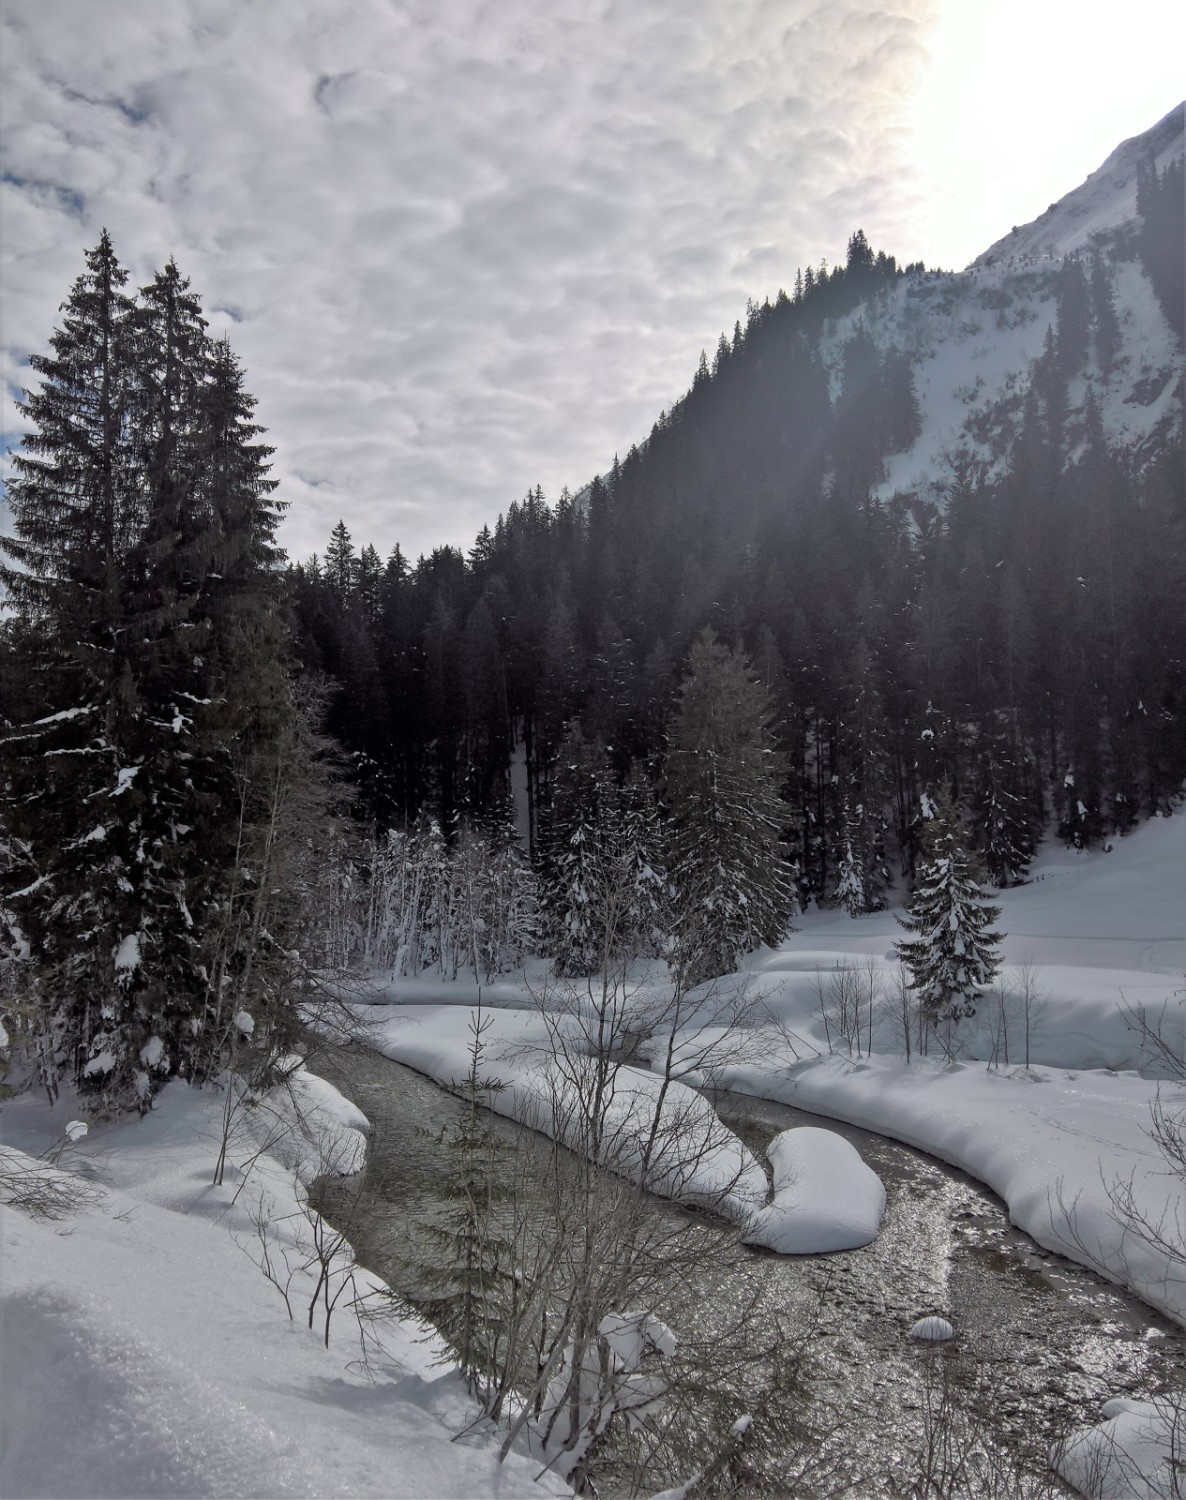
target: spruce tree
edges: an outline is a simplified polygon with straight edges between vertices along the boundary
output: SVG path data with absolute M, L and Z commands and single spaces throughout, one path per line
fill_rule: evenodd
M 1006 710 L 998 714 L 992 727 L 985 732 L 978 759 L 975 784 L 972 795 L 973 824 L 976 840 L 987 875 L 999 889 L 1020 882 L 1034 851 L 1035 841 L 1033 822 L 1024 793 L 1029 770 L 1011 729 L 1011 717 Z
M 733 970 L 740 956 L 763 943 L 777 944 L 788 930 L 792 900 L 789 880 L 779 841 L 786 814 L 778 793 L 785 769 L 770 728 L 772 709 L 766 688 L 757 681 L 746 659 L 728 648 L 707 629 L 694 642 L 670 732 L 666 765 L 666 795 L 670 816 L 668 867 L 676 891 L 679 961 L 688 979 L 698 982 Z
M 602 745 L 587 740 L 576 722 L 569 727 L 553 776 L 551 804 L 543 838 L 543 905 L 546 944 L 560 974 L 568 976 L 596 974 L 617 951 L 626 926 L 625 890 L 614 893 L 608 834 L 614 819 L 614 791 Z
M 948 794 L 926 801 L 927 827 L 922 858 L 905 916 L 898 921 L 913 936 L 896 943 L 896 951 L 911 974 L 911 987 L 918 993 L 921 1010 L 933 1021 L 973 1015 L 978 991 L 993 980 L 1000 962 L 997 950 L 1001 935 L 990 928 L 1001 909 L 988 903 L 980 889 L 976 864 L 968 852 L 965 828 Z
M 888 756 L 885 743 L 885 711 L 877 685 L 873 659 L 864 641 L 859 641 L 852 655 L 839 738 L 841 776 L 845 791 L 841 819 L 839 881 L 836 897 L 852 915 L 884 909 L 890 879 L 886 849 L 888 838 Z
M 491 1022 L 478 1005 L 471 1018 L 470 1066 L 461 1095 L 463 1110 L 442 1141 L 451 1168 L 439 1181 L 440 1210 L 421 1227 L 429 1253 L 411 1268 L 413 1282 L 420 1284 L 412 1301 L 449 1346 L 442 1363 L 456 1361 L 471 1392 L 496 1402 L 506 1351 L 504 1346 L 519 1289 L 514 1274 L 515 1248 L 509 1223 L 499 1224 L 499 1205 L 509 1195 L 498 1183 L 508 1145 L 489 1123 L 493 1097 L 501 1086 L 486 1079 L 484 1066 L 485 1034 Z
M 274 743 L 291 716 L 277 609 L 272 484 L 233 356 L 210 345 L 197 300 L 172 263 L 131 304 L 119 289 L 125 280 L 105 234 L 75 286 L 50 357 L 33 360 L 43 382 L 22 407 L 31 424 L 9 493 L 15 533 L 0 544 L 14 565 L 0 569 L 12 602 L 6 707 L 10 725 L 0 746 L 5 783 L 3 817 L 36 876 L 10 895 L 28 936 L 38 995 L 56 1064 L 109 1103 L 148 1102 L 159 1080 L 176 1073 L 199 1078 L 216 1065 L 230 1017 L 214 976 L 230 990 L 243 962 L 226 953 L 223 918 L 252 816 L 244 765 Z
M 842 819 L 843 826 L 836 899 L 850 915 L 854 917 L 875 909 L 869 905 L 868 874 L 863 856 L 863 844 L 860 837 L 861 823 L 859 806 L 854 814 L 846 797 L 843 804 Z

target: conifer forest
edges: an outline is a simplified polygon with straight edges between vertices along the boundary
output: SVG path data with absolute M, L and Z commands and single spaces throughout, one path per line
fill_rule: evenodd
M 1086 183 L 957 273 L 899 261 L 855 228 L 837 264 L 808 266 L 726 329 L 646 436 L 569 490 L 528 489 L 463 547 L 381 551 L 345 513 L 312 556 L 283 548 L 293 482 L 260 420 L 251 374 L 174 258 L 136 285 L 107 229 L 83 256 L 20 397 L 0 541 L 0 1255 L 0 1486 L 6 1494 L 583 1495 L 682 1500 L 1178 1497 L 1186 1406 L 1186 953 L 1180 921 L 1186 763 L 1186 455 L 1183 450 L 1183 109 L 1116 150 Z
M 750 308 L 645 440 L 575 494 L 530 491 L 461 550 L 384 557 L 339 521 L 320 555 L 286 562 L 274 539 L 282 508 L 235 353 L 207 336 L 199 299 L 173 262 L 134 296 L 107 235 L 88 255 L 23 411 L 31 427 L 8 494 L 15 528 L 4 540 L 5 860 L 16 941 L 37 952 L 42 1064 L 112 1096 L 144 1098 L 172 1073 L 201 1077 L 222 1063 L 244 993 L 262 987 L 277 1034 L 300 979 L 296 935 L 327 903 L 323 884 L 395 895 L 395 914 L 345 920 L 315 940 L 346 960 L 378 943 L 401 971 L 496 973 L 538 951 L 571 973 L 589 972 L 605 934 L 592 893 L 604 865 L 631 871 L 630 942 L 658 957 L 678 950 L 700 979 L 730 971 L 740 954 L 780 938 L 808 902 L 876 912 L 924 858 L 926 797 L 941 795 L 976 866 L 1000 888 L 1021 880 L 1042 834 L 1090 848 L 1172 804 L 1186 773 L 1186 614 L 1181 432 L 1138 458 L 1109 445 L 1093 394 L 1071 412 L 1067 389 L 1089 369 L 1106 372 L 1119 347 L 1112 260 L 1138 256 L 1181 338 L 1181 291 L 1167 267 L 1181 234 L 1181 166 L 1142 176 L 1136 243 L 1066 258 L 1056 272 L 1046 340 L 1027 389 L 998 414 L 999 473 L 967 451 L 950 456 L 941 495 L 872 496 L 887 454 L 909 447 L 920 429 L 914 365 L 905 349 L 879 347 L 858 318 L 831 381 L 820 349 L 825 330 L 889 288 L 927 296 L 936 276 L 850 237 L 844 264 L 796 275 L 793 292 Z M 315 805 L 335 857 L 299 879 L 301 822 Z M 247 873 L 254 862 L 287 871 L 276 891 Z

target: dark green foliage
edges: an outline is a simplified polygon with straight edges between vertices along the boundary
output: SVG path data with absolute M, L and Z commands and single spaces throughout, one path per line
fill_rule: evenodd
M 1090 286 L 1091 305 L 1094 324 L 1094 342 L 1096 357 L 1101 368 L 1105 371 L 1109 369 L 1118 351 L 1120 343 L 1120 333 L 1112 281 L 1106 261 L 1102 253 L 1097 253 L 1091 259 Z
M 554 957 L 558 974 L 569 976 L 600 974 L 611 966 L 660 953 L 666 932 L 666 885 L 661 858 L 661 836 L 653 793 L 645 775 L 637 767 L 624 784 L 618 784 L 601 743 L 588 741 L 574 721 L 561 748 L 551 786 L 551 799 L 544 820 L 541 856 L 546 949 Z
M 1059 278 L 1058 293 L 1057 333 L 1056 338 L 1058 367 L 1063 376 L 1068 378 L 1078 373 L 1087 354 L 1090 338 L 1091 304 L 1087 280 L 1080 261 L 1076 256 L 1064 260 Z
M 1017 745 L 1008 713 L 1000 713 L 995 716 L 981 743 L 972 794 L 973 826 L 977 847 L 987 875 L 1000 889 L 1019 882 L 1034 852 L 1037 832 L 1030 802 L 1026 794 L 1031 771 Z
M 217 1063 L 225 1018 L 212 982 L 229 877 L 244 829 L 243 767 L 284 732 L 292 712 L 283 664 L 274 531 L 280 513 L 237 364 L 228 348 L 210 343 L 197 301 L 172 262 L 132 303 L 122 292 L 124 277 L 105 234 L 73 290 L 49 357 L 32 361 L 42 383 L 21 408 L 31 425 L 8 495 L 15 533 L 0 543 L 12 563 L 0 569 L 13 609 L 6 626 L 3 823 L 26 857 L 21 886 L 7 896 L 30 943 L 38 998 L 54 1042 L 56 1065 L 110 1102 L 148 1101 L 158 1081 L 175 1073 L 198 1078 Z
M 991 982 L 999 966 L 998 947 L 1001 936 L 991 928 L 1001 909 L 987 903 L 978 883 L 978 868 L 968 851 L 966 831 L 948 794 L 927 801 L 928 818 L 922 858 L 902 925 L 912 936 L 899 942 L 895 949 L 911 974 L 911 987 L 918 992 L 920 1007 L 933 1021 L 973 1014 L 979 990 Z
M 678 962 L 689 980 L 698 982 L 733 970 L 739 957 L 763 943 L 778 944 L 788 929 L 792 902 L 788 874 L 779 840 L 786 814 L 777 792 L 785 771 L 770 728 L 772 713 L 769 695 L 746 661 L 705 630 L 694 643 L 670 731 L 666 767 L 666 800 L 670 809 L 668 869 L 676 891 Z
M 1142 220 L 1137 242 L 1140 254 L 1167 319 L 1181 342 L 1186 336 L 1186 276 L 1182 273 L 1186 252 L 1186 186 L 1184 182 L 1185 159 L 1178 157 L 1159 174 L 1151 161 L 1138 173 L 1137 210 Z
M 999 470 L 957 452 L 943 496 L 870 497 L 886 456 L 912 442 L 919 422 L 910 358 L 872 338 L 878 320 L 853 319 L 834 398 L 820 351 L 824 329 L 904 274 L 857 233 L 840 268 L 807 270 L 789 295 L 756 306 L 702 363 L 686 396 L 658 418 L 649 437 L 578 494 L 548 505 L 537 487 L 479 534 L 468 556 L 446 547 L 412 565 L 399 555 L 374 586 L 348 535 L 330 543 L 331 561 L 345 542 L 348 583 L 331 585 L 324 565 L 293 569 L 292 590 L 301 658 L 337 681 L 329 724 L 353 756 L 362 817 L 406 827 L 425 806 L 446 830 L 513 792 L 534 859 L 552 861 L 548 821 L 568 725 L 602 746 L 614 796 L 637 766 L 660 778 L 680 662 L 705 626 L 758 665 L 771 693 L 777 749 L 786 756 L 784 851 L 804 898 L 833 899 L 851 838 L 869 902 L 882 900 L 891 872 L 915 866 L 914 813 L 926 784 L 954 785 L 998 878 L 1014 878 L 1052 809 L 1067 838 L 1102 836 L 1172 802 L 1186 772 L 1186 555 L 1180 445 L 1133 465 L 1106 449 L 1098 402 L 1119 351 L 1112 273 L 1133 250 L 1119 239 L 1061 269 L 1044 351 L 1014 400 L 1012 453 L 1001 442 Z M 1017 773 L 998 787 L 983 771 L 1003 721 Z M 944 278 L 910 267 L 904 295 L 944 296 Z M 867 653 L 867 690 L 854 691 L 854 653 Z

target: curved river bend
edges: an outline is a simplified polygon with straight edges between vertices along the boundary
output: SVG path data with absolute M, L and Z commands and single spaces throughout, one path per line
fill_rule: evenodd
M 827 1477 L 795 1489 L 796 1494 L 902 1495 L 916 1493 L 918 1456 L 936 1430 L 928 1416 L 943 1385 L 973 1448 L 1011 1456 L 1015 1473 L 1039 1457 L 1072 1426 L 1097 1420 L 1100 1403 L 1111 1396 L 1145 1397 L 1183 1383 L 1186 1343 L 1181 1331 L 1136 1300 L 1087 1271 L 1041 1249 L 1009 1223 L 1002 1201 L 967 1176 L 911 1148 L 865 1131 L 772 1102 L 720 1093 L 717 1110 L 762 1161 L 770 1137 L 791 1125 L 824 1124 L 852 1142 L 886 1185 L 887 1209 L 881 1233 L 873 1245 L 840 1255 L 791 1257 L 737 1250 L 734 1233 L 720 1225 L 721 1255 L 698 1270 L 690 1304 L 706 1319 L 726 1309 L 737 1292 L 739 1253 L 751 1293 L 756 1276 L 764 1306 L 810 1332 L 811 1390 Z M 349 1234 L 360 1259 L 400 1292 L 416 1296 L 408 1243 L 440 1202 L 439 1183 L 450 1167 L 440 1138 L 461 1115 L 462 1103 L 423 1076 L 361 1047 L 348 1047 L 319 1058 L 318 1070 L 364 1110 L 373 1130 L 362 1182 L 320 1182 L 317 1205 Z M 904 1336 L 915 1319 L 940 1312 L 957 1327 L 957 1340 L 941 1349 L 913 1344 Z M 1012 1489 L 970 1487 L 959 1493 L 1058 1494 L 1063 1490 L 1017 1479 Z M 611 1460 L 595 1486 L 599 1494 L 622 1493 Z M 495 1116 L 495 1128 L 521 1144 L 533 1134 Z M 778 1495 L 767 1481 L 736 1493 Z M 692 1219 L 684 1209 L 666 1205 L 672 1217 Z

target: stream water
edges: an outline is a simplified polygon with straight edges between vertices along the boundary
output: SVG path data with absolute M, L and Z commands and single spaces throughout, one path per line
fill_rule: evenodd
M 958 1493 L 944 1467 L 963 1466 L 960 1494 L 1011 1495 L 1062 1493 L 1048 1478 L 1030 1480 L 1052 1443 L 1074 1426 L 1097 1419 L 1100 1403 L 1111 1396 L 1148 1396 L 1181 1385 L 1186 1371 L 1186 1341 L 1174 1325 L 1097 1276 L 1043 1250 L 1009 1223 L 1002 1201 L 960 1172 L 886 1138 L 768 1101 L 721 1093 L 716 1109 L 761 1159 L 772 1135 L 796 1124 L 825 1124 L 852 1142 L 886 1185 L 887 1209 L 882 1231 L 873 1245 L 841 1255 L 791 1257 L 741 1250 L 728 1226 L 668 1204 L 661 1209 L 674 1226 L 717 1237 L 660 1311 L 675 1330 L 712 1351 L 714 1334 L 751 1298 L 758 1304 L 759 1327 L 784 1327 L 804 1348 L 798 1384 L 783 1405 L 768 1406 L 768 1425 L 785 1439 L 765 1440 L 761 1469 L 740 1476 L 737 1493 L 756 1495 L 889 1495 Z M 318 1207 L 348 1231 L 361 1260 L 403 1293 L 415 1296 L 415 1270 L 408 1244 L 440 1203 L 442 1175 L 452 1169 L 441 1139 L 462 1113 L 462 1103 L 429 1080 L 366 1049 L 351 1046 L 319 1059 L 318 1070 L 360 1106 L 374 1129 L 362 1181 L 320 1183 Z M 706 1374 L 702 1399 L 731 1418 L 761 1400 L 722 1356 Z M 938 1312 L 954 1323 L 958 1337 L 948 1346 L 923 1346 L 905 1337 L 916 1318 Z M 625 1457 L 609 1449 L 589 1480 L 598 1494 L 630 1493 Z M 503 1120 L 495 1127 L 523 1150 L 544 1149 L 538 1137 Z M 929 1469 L 937 1481 L 927 1490 L 918 1476 Z M 644 1494 L 664 1487 L 648 1474 Z M 986 1477 L 977 1489 L 976 1465 Z

